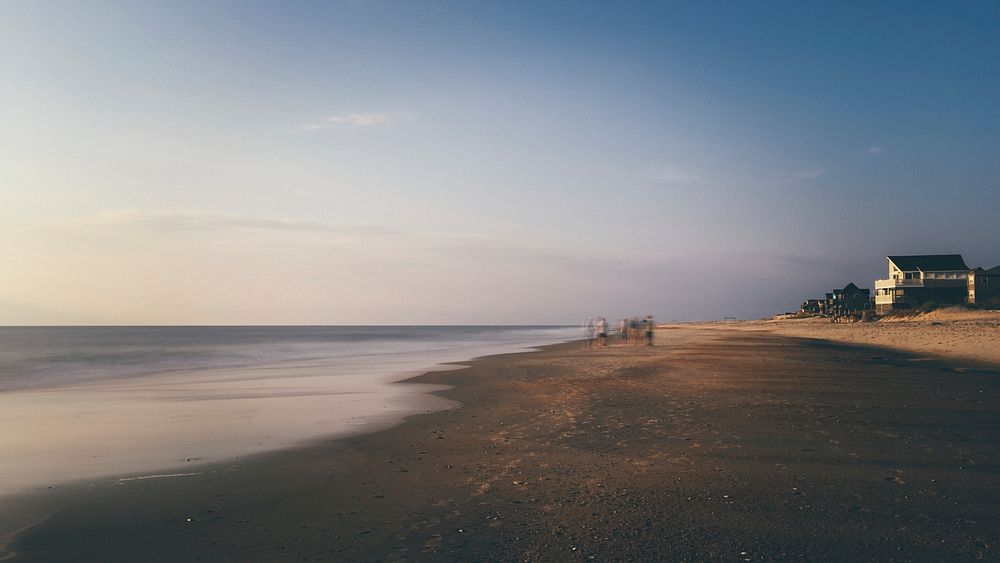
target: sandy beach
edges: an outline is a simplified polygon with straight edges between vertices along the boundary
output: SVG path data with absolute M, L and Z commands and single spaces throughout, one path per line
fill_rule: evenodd
M 920 355 L 945 357 L 967 361 L 1000 364 L 1000 312 L 959 308 L 946 308 L 923 313 L 885 317 L 876 322 L 856 323 L 831 323 L 829 319 L 816 317 L 812 318 L 754 321 L 733 323 L 728 326 L 749 330 L 764 330 L 784 335 L 827 340 L 855 344 L 879 346 L 908 351 Z
M 485 357 L 461 369 L 426 374 L 406 382 L 451 386 L 438 395 L 460 403 L 459 408 L 414 416 L 392 429 L 199 468 L 197 474 L 100 484 L 19 499 L 19 506 L 35 525 L 10 538 L 8 549 L 24 561 L 239 560 L 275 561 L 534 560 L 754 561 L 767 560 L 996 560 L 1000 513 L 992 502 L 1000 493 L 1000 366 L 985 355 L 938 355 L 872 346 L 881 330 L 887 339 L 925 329 L 947 342 L 966 325 L 930 320 L 924 325 L 794 325 L 797 336 L 766 323 L 683 325 L 661 328 L 655 348 L 614 346 L 587 350 L 576 343 L 552 346 L 538 352 Z M 828 330 L 851 335 L 861 344 L 836 343 L 821 334 Z
M 321 562 L 1000 561 L 1000 157 L 1000 2 L 822 3 L 321 1 L 317 2 L 75 1 L 5 1 L 0 9 L 0 264 L 0 563 Z

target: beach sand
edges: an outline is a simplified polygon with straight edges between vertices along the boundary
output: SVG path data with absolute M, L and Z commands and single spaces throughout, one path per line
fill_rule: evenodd
M 779 334 L 857 344 L 882 346 L 912 352 L 919 355 L 939 356 L 976 362 L 1000 363 L 1000 312 L 954 308 L 945 308 L 929 312 L 883 318 L 877 322 L 855 323 L 831 323 L 829 319 L 817 318 L 741 322 L 734 325 L 748 330 L 768 330 Z
M 455 386 L 439 394 L 462 404 L 459 408 L 414 416 L 399 427 L 202 468 L 194 475 L 119 482 L 18 499 L 20 509 L 42 520 L 9 544 L 25 561 L 209 561 L 598 560 L 996 560 L 1000 534 L 1000 394 L 1000 367 L 980 362 L 788 336 L 759 326 L 674 326 L 658 330 L 656 347 L 583 349 L 579 344 L 556 345 L 539 352 L 486 357 L 458 370 L 430 373 L 409 381 Z

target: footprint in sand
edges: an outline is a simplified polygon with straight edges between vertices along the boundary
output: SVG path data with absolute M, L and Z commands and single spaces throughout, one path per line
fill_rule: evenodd
M 902 479 L 903 471 L 899 470 L 891 470 L 895 473 L 891 476 L 884 477 L 886 481 L 899 485 L 905 484 L 905 481 Z

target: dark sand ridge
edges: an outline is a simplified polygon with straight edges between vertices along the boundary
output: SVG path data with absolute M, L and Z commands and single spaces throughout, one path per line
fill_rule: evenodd
M 1000 373 L 984 366 L 965 366 L 883 350 L 738 331 L 681 329 L 661 331 L 656 349 L 614 347 L 587 351 L 576 345 L 560 345 L 535 353 L 485 357 L 467 369 L 426 374 L 416 380 L 457 386 L 441 393 L 464 404 L 461 408 L 412 417 L 405 424 L 381 432 L 258 457 L 234 465 L 209 468 L 200 476 L 139 481 L 66 495 L 64 509 L 13 542 L 26 560 L 174 561 L 179 560 L 720 560 L 996 560 L 1000 527 Z

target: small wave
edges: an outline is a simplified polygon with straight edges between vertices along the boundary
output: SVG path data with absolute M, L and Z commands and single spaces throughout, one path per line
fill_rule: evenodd
M 122 482 L 143 480 L 161 478 L 178 477 L 189 476 L 193 476 L 203 474 L 200 472 L 191 472 L 189 473 L 159 474 L 125 478 L 121 478 L 116 481 L 118 482 Z

